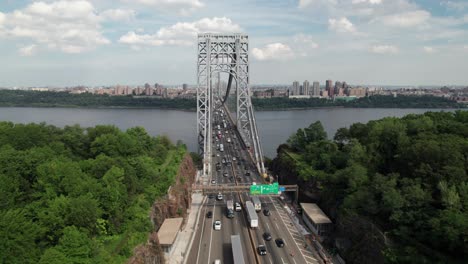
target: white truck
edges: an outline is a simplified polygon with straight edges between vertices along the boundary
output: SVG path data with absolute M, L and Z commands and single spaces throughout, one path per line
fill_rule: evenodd
M 226 216 L 229 218 L 233 218 L 234 216 L 234 204 L 233 200 L 227 200 L 227 207 Z
M 234 204 L 233 200 L 227 200 L 227 209 L 230 210 L 234 210 Z
M 254 196 L 252 196 L 252 202 L 254 206 L 255 211 L 257 211 L 257 212 L 261 211 L 261 202 L 259 198 L 260 197 Z
M 258 216 L 251 201 L 247 201 L 246 204 L 247 216 L 249 224 L 251 228 L 257 228 L 258 226 Z

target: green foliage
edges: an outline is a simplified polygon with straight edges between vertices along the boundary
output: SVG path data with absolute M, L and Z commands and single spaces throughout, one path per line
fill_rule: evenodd
M 0 106 L 23 106 L 46 107 L 127 107 L 171 109 L 196 109 L 196 99 L 182 99 L 178 98 L 172 99 L 165 99 L 154 97 L 113 96 L 107 95 L 97 95 L 89 93 L 75 94 L 71 94 L 67 92 L 46 92 L 19 90 L 0 90 Z
M 44 124 L 13 124 L 9 122 L 0 122 L 0 236 L 0 263 L 123 263 L 131 256 L 134 247 L 145 241 L 152 227 L 149 217 L 149 209 L 154 200 L 162 196 L 172 184 L 183 156 L 186 152 L 185 145 L 180 143 L 176 146 L 165 136 L 152 137 L 141 127 L 131 128 L 124 132 L 113 126 L 98 126 L 86 129 L 76 126 L 69 126 L 62 129 Z
M 178 98 L 170 99 L 166 99 L 155 97 L 120 96 L 98 95 L 89 93 L 75 94 L 71 94 L 67 92 L 47 92 L 16 90 L 0 90 L 0 106 L 19 106 L 48 107 L 121 107 L 130 108 L 134 107 L 141 108 L 175 109 L 196 110 L 196 99 L 182 99 Z M 336 100 L 331 100 L 318 98 L 302 99 L 290 99 L 285 97 L 262 99 L 256 98 L 252 98 L 252 102 L 255 108 L 259 110 L 269 110 L 326 107 L 345 107 L 368 108 L 463 108 L 465 106 L 449 99 L 440 97 L 430 96 L 400 96 L 396 97 L 390 96 L 379 95 L 361 98 L 352 101 Z M 78 143 L 75 147 L 81 147 Z M 87 144 L 84 141 L 80 144 Z M 73 135 L 71 139 L 73 143 Z M 69 128 L 73 130 L 76 128 Z
M 357 123 L 337 131 L 333 142 L 321 137 L 313 141 L 308 135 L 321 134 L 323 129 L 316 123 L 308 127 L 309 131 L 301 129 L 288 140 L 289 147 L 281 147 L 272 167 L 279 171 L 283 168 L 295 173 L 310 186 L 322 186 L 317 191 L 321 192 L 326 210 L 334 211 L 338 210 L 340 217 L 347 215 L 357 215 L 364 219 L 370 219 L 392 238 L 393 242 L 385 249 L 383 254 L 389 263 L 430 263 L 431 261 L 443 263 L 461 263 L 468 254 L 468 139 L 468 113 L 463 111 L 452 112 L 431 112 L 421 115 L 409 115 L 400 119 L 396 118 L 386 118 L 366 124 Z

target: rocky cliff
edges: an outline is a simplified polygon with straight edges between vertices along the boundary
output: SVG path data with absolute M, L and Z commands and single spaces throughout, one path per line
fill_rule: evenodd
M 191 204 L 191 195 L 190 188 L 195 178 L 196 172 L 196 168 L 188 152 L 184 157 L 179 168 L 174 184 L 169 189 L 166 196 L 155 201 L 152 207 L 150 216 L 154 226 L 153 231 L 149 236 L 147 243 L 136 248 L 134 252 L 134 256 L 127 262 L 130 264 L 138 264 L 149 263 L 153 264 L 164 263 L 164 253 L 158 242 L 157 232 L 166 218 L 184 217 L 184 221 L 182 225 L 184 226 L 186 221 L 187 211 Z

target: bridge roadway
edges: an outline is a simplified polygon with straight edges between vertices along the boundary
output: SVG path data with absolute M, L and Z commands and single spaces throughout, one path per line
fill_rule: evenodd
M 200 216 L 198 229 L 186 263 L 210 264 L 219 259 L 223 263 L 233 263 L 230 236 L 240 234 L 245 264 L 256 263 L 297 263 L 321 263 L 311 258 L 305 260 L 293 238 L 278 212 L 272 201 L 276 197 L 260 197 L 262 204 L 262 210 L 266 205 L 271 212 L 271 216 L 265 216 L 262 212 L 258 212 L 259 222 L 259 227 L 255 229 L 250 229 L 246 218 L 245 201 L 251 200 L 248 193 L 233 193 L 224 194 L 223 200 L 216 200 L 216 192 L 213 198 L 209 198 L 201 208 L 202 212 Z M 252 182 L 261 183 L 261 178 L 256 171 L 247 151 L 242 148 L 239 137 L 235 134 L 231 123 L 227 129 L 223 128 L 222 119 L 229 121 L 224 115 L 224 119 L 219 115 L 214 115 L 213 136 L 218 132 L 217 123 L 221 125 L 222 139 L 213 138 L 213 152 L 215 156 L 212 159 L 213 178 L 209 181 L 212 186 L 226 185 L 231 186 L 246 184 L 250 185 Z M 229 219 L 226 215 L 226 201 L 231 199 L 242 204 L 242 211 L 235 213 L 235 218 Z M 258 255 L 256 247 L 261 244 L 267 246 L 267 256 Z M 275 238 L 282 238 L 286 244 L 284 248 L 276 247 Z M 215 231 L 213 225 L 215 220 L 219 220 L 223 223 L 220 231 Z M 265 241 L 262 236 L 264 232 L 269 232 L 272 237 L 272 241 Z M 216 144 L 224 144 L 225 149 L 222 153 L 216 149 Z M 231 161 L 230 166 L 221 163 L 223 158 Z M 207 218 L 206 214 L 210 210 L 213 214 L 213 218 Z M 216 171 L 216 165 L 219 161 L 222 170 Z M 251 172 L 251 176 L 246 176 L 247 171 Z M 231 143 L 227 143 L 227 138 L 231 138 Z M 229 174 L 224 177 L 224 173 Z M 233 157 L 237 158 L 234 162 Z

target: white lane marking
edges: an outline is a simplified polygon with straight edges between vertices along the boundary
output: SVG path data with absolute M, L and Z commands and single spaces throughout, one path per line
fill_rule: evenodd
M 296 264 L 297 264 L 294 258 L 293 257 L 293 262 Z
M 213 215 L 212 222 L 210 230 L 210 244 L 209 249 L 208 260 L 208 264 L 210 263 L 211 248 L 212 240 L 213 229 L 214 229 L 213 227 L 214 223 L 215 209 L 216 207 L 214 203 L 213 208 Z
M 200 252 L 200 248 L 202 244 L 204 231 L 205 221 L 203 221 L 202 226 L 200 241 L 197 254 L 197 259 L 196 263 L 198 264 Z M 204 218 L 206 213 L 206 209 L 207 205 L 205 205 L 204 207 L 205 211 L 204 209 L 204 214 L 201 216 L 199 216 Z M 208 200 L 204 201 L 208 204 Z
M 266 223 L 267 227 L 268 227 L 268 231 L 270 231 L 270 228 L 268 223 Z
M 282 264 L 286 264 L 285 263 L 282 257 L 281 256 Z
M 270 264 L 273 264 L 271 259 L 272 258 L 268 257 Z

